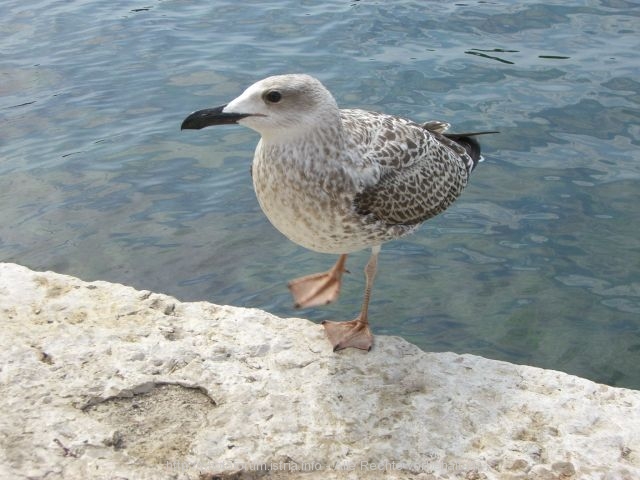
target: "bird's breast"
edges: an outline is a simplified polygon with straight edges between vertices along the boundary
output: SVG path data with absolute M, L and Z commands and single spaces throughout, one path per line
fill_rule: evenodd
M 389 225 L 357 212 L 354 202 L 355 197 L 362 189 L 362 182 L 357 180 L 348 159 L 341 161 L 330 156 L 319 156 L 313 147 L 293 153 L 289 150 L 266 149 L 261 142 L 257 147 L 252 168 L 253 185 L 261 208 L 272 224 L 291 241 L 311 250 L 324 253 L 349 253 L 373 246 L 398 237 L 414 230 L 415 226 Z
M 352 214 L 353 197 L 354 193 L 352 187 L 346 187 L 338 172 L 328 170 L 323 173 L 315 172 L 303 164 L 298 165 L 294 162 L 268 156 L 256 154 L 252 168 L 253 184 L 260 206 L 271 223 L 282 233 L 292 241 L 311 250 L 328 253 L 342 253 L 346 248 L 350 250 L 354 249 L 349 240 L 349 218 Z M 363 247 L 356 245 L 355 251 Z

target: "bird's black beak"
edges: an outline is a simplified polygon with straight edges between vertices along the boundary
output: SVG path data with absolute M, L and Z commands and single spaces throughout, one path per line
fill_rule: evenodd
M 232 113 L 224 113 L 223 110 L 227 105 L 223 105 L 215 108 L 200 110 L 192 113 L 184 119 L 181 126 L 181 130 L 188 129 L 201 129 L 209 126 L 229 124 L 234 124 L 243 118 L 250 116 L 250 114 Z

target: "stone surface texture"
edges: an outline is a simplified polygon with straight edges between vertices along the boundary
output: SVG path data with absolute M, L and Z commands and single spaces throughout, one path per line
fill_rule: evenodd
M 399 338 L 377 336 L 371 353 L 349 350 L 333 354 L 320 325 L 301 319 L 282 319 L 259 310 L 178 301 L 172 297 L 99 281 L 88 283 L 62 274 L 34 272 L 18 265 L 0 263 L 0 479 L 236 479 L 273 478 L 498 479 L 640 479 L 640 392 L 601 385 L 564 373 L 452 353 L 427 353 Z

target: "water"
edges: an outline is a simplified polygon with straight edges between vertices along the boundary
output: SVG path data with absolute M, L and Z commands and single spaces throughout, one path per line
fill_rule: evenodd
M 465 195 L 445 214 L 428 222 L 418 234 L 384 246 L 371 308 L 374 333 L 400 335 L 428 350 L 465 352 L 566 371 L 612 385 L 640 388 L 640 166 L 638 151 L 640 140 L 640 3 L 627 1 L 497 2 L 250 1 L 246 2 L 128 1 L 25 2 L 9 0 L 0 5 L 0 122 L 0 259 L 38 269 L 118 282 L 194 300 L 262 308 L 282 316 L 305 316 L 312 319 L 350 319 L 359 309 L 367 251 L 352 256 L 342 297 L 336 305 L 300 312 L 293 310 L 285 282 L 293 277 L 327 268 L 335 258 L 305 251 L 285 240 L 262 216 L 252 191 L 249 167 L 257 135 L 238 126 L 180 133 L 179 124 L 190 111 L 226 103 L 253 81 L 273 73 L 308 72 L 321 78 L 343 106 L 368 108 L 423 120 L 450 120 L 457 129 L 498 129 L 503 133 L 482 139 L 486 160 L 475 173 Z

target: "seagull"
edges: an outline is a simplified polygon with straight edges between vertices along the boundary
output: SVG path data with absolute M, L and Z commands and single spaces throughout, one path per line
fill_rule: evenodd
M 371 247 L 371 254 L 365 269 L 366 284 L 361 310 L 356 319 L 341 322 L 323 321 L 323 327 L 335 351 L 351 347 L 369 351 L 374 343 L 368 320 L 369 303 L 382 244 L 413 232 L 426 220 L 442 212 L 460 196 L 472 171 L 481 159 L 479 142 L 473 136 L 494 132 L 446 133 L 449 123 L 433 121 L 422 124 L 391 115 L 358 109 L 340 109 L 331 93 L 314 77 L 304 74 L 286 74 L 267 77 L 251 85 L 239 96 L 225 105 L 193 112 L 184 119 L 180 129 L 199 129 L 217 125 L 238 124 L 257 131 L 261 136 L 256 148 L 251 169 L 253 185 L 261 208 L 274 227 L 292 241 L 312 251 L 339 255 L 337 262 L 327 271 L 297 278 L 288 284 L 297 308 L 304 308 L 326 304 L 336 300 L 339 294 L 348 254 Z

